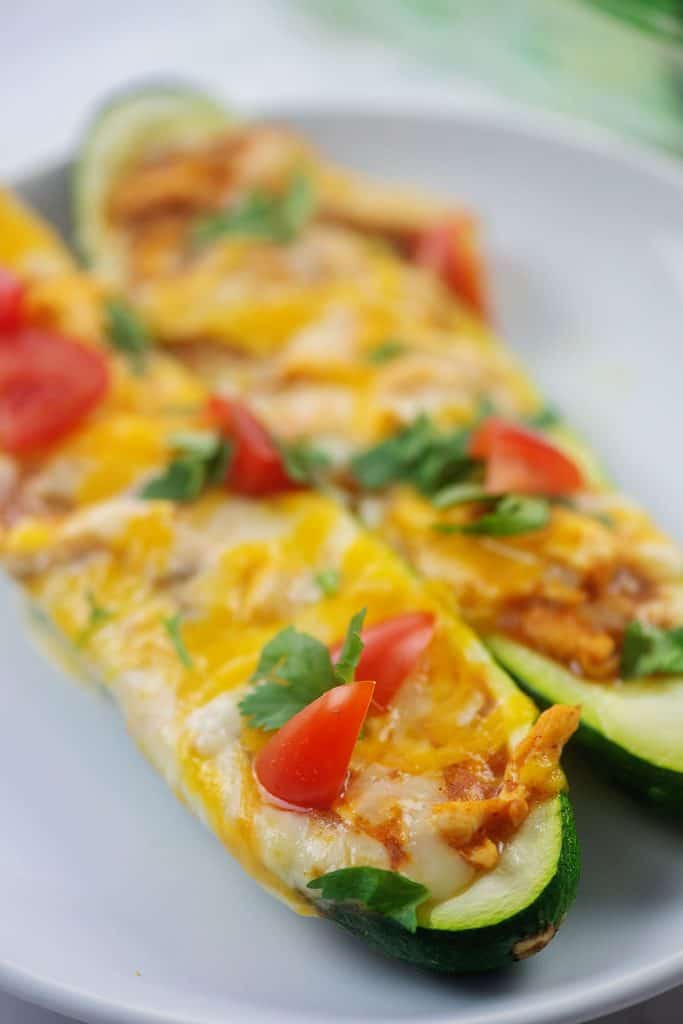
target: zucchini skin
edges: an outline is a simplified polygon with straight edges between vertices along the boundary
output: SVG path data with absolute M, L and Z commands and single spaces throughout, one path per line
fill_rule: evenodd
M 420 927 L 412 934 L 396 922 L 352 904 L 318 905 L 319 912 L 345 930 L 361 938 L 376 951 L 434 971 L 450 974 L 463 974 L 498 969 L 541 950 L 554 936 L 576 895 L 580 873 L 580 858 L 572 808 L 566 794 L 560 794 L 562 841 L 555 873 L 540 895 L 527 907 L 508 918 L 491 926 L 455 931 Z
M 574 738 L 585 750 L 590 760 L 601 773 L 622 786 L 633 795 L 667 811 L 683 812 L 683 773 L 656 765 L 630 752 L 582 720 Z M 553 702 L 535 688 L 527 679 L 500 659 L 501 665 L 514 679 L 517 684 L 534 699 L 535 703 L 543 709 L 550 707 Z
M 92 158 L 100 132 L 105 129 L 111 115 L 115 115 L 146 100 L 155 98 L 185 100 L 196 105 L 198 118 L 201 112 L 215 120 L 217 127 L 221 121 L 227 126 L 234 120 L 230 113 L 202 89 L 182 80 L 170 78 L 137 82 L 115 91 L 98 106 L 86 127 L 82 144 L 72 169 L 70 186 L 71 194 L 70 199 L 73 240 L 80 263 L 85 269 L 99 269 L 99 265 L 106 254 L 101 247 L 103 242 L 89 235 L 91 214 L 85 194 L 86 190 L 84 184 L 91 168 L 97 162 Z
M 584 746 L 592 762 L 614 781 L 618 782 L 634 795 L 644 799 L 663 810 L 683 812 L 683 773 L 656 765 L 633 754 L 588 725 L 581 723 L 576 734 L 577 742 Z M 523 681 L 519 680 L 520 685 L 539 700 L 538 695 L 524 685 Z

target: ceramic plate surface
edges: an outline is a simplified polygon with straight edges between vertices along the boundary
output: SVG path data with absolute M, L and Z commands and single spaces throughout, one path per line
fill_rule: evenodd
M 449 981 L 381 958 L 327 923 L 298 918 L 259 889 L 174 799 L 131 746 L 112 706 L 98 694 L 70 682 L 30 644 L 17 595 L 4 585 L 0 592 L 0 809 L 0 984 L 16 994 L 92 1022 L 191 1024 L 387 1023 L 544 1024 L 575 1022 L 613 1010 L 683 981 L 683 826 L 672 827 L 601 781 L 574 753 L 567 761 L 585 863 L 579 897 L 558 937 L 541 956 L 496 975 Z M 334 157 L 375 174 L 417 182 L 463 199 L 482 215 L 494 286 L 497 322 L 549 394 L 599 451 L 617 483 L 643 501 L 683 541 L 683 181 L 672 167 L 544 120 L 520 121 L 491 116 L 295 111 L 288 117 Z M 64 170 L 58 167 L 22 185 L 26 196 L 61 224 L 68 218 Z

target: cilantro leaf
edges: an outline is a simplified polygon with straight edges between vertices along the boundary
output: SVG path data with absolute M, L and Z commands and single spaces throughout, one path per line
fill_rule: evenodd
M 474 462 L 467 454 L 468 430 L 459 430 L 441 435 L 426 416 L 420 415 L 413 422 L 382 442 L 354 456 L 350 464 L 351 473 L 363 488 L 371 490 L 380 489 L 396 482 L 410 483 L 423 493 L 429 495 L 448 484 L 461 479 L 473 470 Z
M 495 496 L 487 493 L 481 484 L 466 481 L 449 485 L 434 494 L 431 500 L 435 507 L 443 509 L 451 507 L 455 505 L 483 501 L 490 501 L 495 500 Z
M 263 649 L 256 669 L 251 678 L 257 684 L 242 700 L 239 705 L 241 713 L 250 720 L 250 724 L 268 730 L 278 729 L 295 714 L 336 684 L 329 650 L 322 642 L 289 626 L 277 634 Z
M 356 668 L 360 659 L 364 645 L 360 635 L 367 609 L 362 609 L 354 615 L 350 621 L 339 656 L 334 666 L 334 674 L 336 682 L 341 684 L 353 681 Z
M 290 443 L 280 442 L 279 447 L 287 474 L 294 481 L 305 484 L 317 481 L 330 464 L 330 457 L 324 452 L 305 441 Z
M 391 361 L 400 356 L 406 351 L 406 347 L 404 343 L 397 339 L 389 338 L 368 351 L 367 356 L 369 362 L 376 365 L 380 365 Z
M 151 347 L 151 340 L 144 324 L 130 306 L 122 300 L 117 298 L 110 298 L 105 305 L 105 318 L 107 338 L 111 346 L 127 356 L 135 373 L 140 374 L 144 371 L 147 356 Z
M 278 633 L 264 646 L 257 666 L 250 679 L 257 684 L 245 695 L 239 705 L 240 710 L 253 726 L 268 730 L 278 729 L 297 713 L 328 690 L 342 683 L 351 681 L 363 645 L 357 635 L 365 614 L 364 609 L 352 617 L 337 665 L 333 666 L 328 647 L 316 638 L 289 626 Z
M 552 405 L 544 405 L 526 419 L 526 424 L 530 427 L 540 430 L 544 430 L 559 425 L 562 421 L 562 417 L 558 410 Z
M 161 499 L 181 501 L 188 501 L 198 496 L 207 485 L 220 483 L 224 479 L 232 452 L 232 443 L 214 433 L 206 431 L 189 431 L 172 435 L 171 445 L 180 453 L 180 457 L 171 461 L 163 472 L 145 485 L 141 492 L 141 497 L 148 499 Z
M 635 621 L 629 624 L 624 634 L 621 658 L 620 670 L 623 678 L 630 678 L 661 674 L 671 675 L 683 673 L 683 628 L 665 629 Z
M 304 173 L 298 172 L 292 176 L 289 188 L 281 198 L 277 219 L 279 219 L 279 232 L 280 238 L 275 240 L 289 241 L 296 237 L 301 231 L 314 213 L 315 205 L 315 195 L 311 181 Z
M 416 910 L 431 895 L 426 887 L 397 872 L 370 867 L 349 867 L 330 872 L 312 880 L 307 887 L 314 890 L 320 890 L 320 899 L 338 903 L 360 903 L 370 910 L 393 919 L 413 934 L 418 926 Z
M 465 523 L 436 523 L 433 528 L 443 533 L 484 534 L 498 536 L 509 536 L 533 531 L 545 527 L 550 520 L 550 505 L 546 499 L 513 495 L 507 495 L 498 499 L 492 510 L 473 521 Z
M 256 190 L 245 197 L 241 203 L 233 208 L 219 213 L 201 217 L 195 224 L 194 233 L 195 242 L 200 245 L 208 244 L 218 238 L 228 235 L 244 235 L 260 237 L 279 243 L 290 242 L 299 234 L 313 214 L 315 205 L 315 197 L 311 182 L 305 174 L 300 172 L 293 175 L 286 190 L 279 195 Z
M 185 645 L 181 631 L 181 619 L 179 614 L 163 619 L 164 627 L 179 659 L 185 668 L 190 669 L 194 668 L 194 663 Z
M 210 431 L 195 430 L 197 431 L 188 430 L 173 434 L 169 440 L 174 449 L 187 455 L 205 459 L 212 459 L 217 453 L 221 440 L 217 434 Z
M 426 416 L 419 416 L 410 424 L 398 432 L 352 458 L 350 466 L 351 472 L 360 485 L 371 490 L 380 488 L 409 476 L 415 465 L 433 441 L 434 431 L 432 425 Z
M 338 592 L 341 580 L 339 571 L 333 568 L 329 568 L 321 570 L 315 574 L 314 579 L 324 596 L 328 597 L 332 596 Z
M 89 608 L 88 620 L 76 639 L 76 646 L 81 647 L 86 646 L 95 630 L 97 629 L 112 616 L 112 612 L 103 606 L 99 604 L 93 592 L 89 590 L 85 593 Z
M 140 493 L 142 498 L 152 500 L 164 500 L 187 501 L 197 497 L 202 490 L 205 482 L 205 472 L 203 463 L 197 459 L 185 458 L 172 461 L 162 473 L 145 484 Z

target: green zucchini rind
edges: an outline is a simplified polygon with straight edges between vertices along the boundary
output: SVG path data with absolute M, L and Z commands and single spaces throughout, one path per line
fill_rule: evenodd
M 106 200 L 113 183 L 142 149 L 162 149 L 168 145 L 193 146 L 224 132 L 233 119 L 224 108 L 202 92 L 184 84 L 156 83 L 132 88 L 116 95 L 97 112 L 88 126 L 74 173 L 72 185 L 73 216 L 79 251 L 86 264 L 104 276 L 116 281 L 120 279 L 123 259 L 122 241 L 106 220 Z
M 547 705 L 559 702 L 582 704 L 582 715 L 577 740 L 592 752 L 599 766 L 615 780 L 637 795 L 669 809 L 683 811 L 683 677 L 668 677 L 630 680 L 609 685 L 581 680 L 554 662 L 519 643 L 501 636 L 487 637 L 487 645 L 497 659 L 538 703 Z
M 554 936 L 575 896 L 580 872 L 579 852 L 572 810 L 568 798 L 563 794 L 535 809 L 506 848 L 497 867 L 481 877 L 462 894 L 433 908 L 413 934 L 389 918 L 368 911 L 357 905 L 316 902 L 320 913 L 348 931 L 362 938 L 374 949 L 387 955 L 439 972 L 457 974 L 491 970 L 541 951 Z

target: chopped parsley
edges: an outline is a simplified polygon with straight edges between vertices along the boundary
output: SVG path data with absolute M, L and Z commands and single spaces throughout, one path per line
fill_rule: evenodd
M 550 518 L 550 504 L 545 498 L 519 496 L 510 494 L 496 499 L 492 509 L 476 519 L 465 523 L 436 523 L 433 528 L 443 533 L 480 534 L 498 536 L 509 536 L 534 531 L 546 526 Z
M 406 352 L 406 345 L 398 339 L 389 338 L 368 351 L 367 358 L 371 364 L 380 365 L 392 361 Z
M 529 427 L 543 431 L 558 425 L 562 423 L 562 417 L 558 410 L 552 405 L 545 405 L 526 419 L 526 423 Z
M 337 684 L 348 683 L 354 680 L 354 674 L 363 650 L 363 642 L 360 635 L 367 609 L 362 609 L 354 615 L 350 621 L 339 656 L 334 667 L 334 676 Z
M 206 486 L 220 483 L 225 477 L 232 452 L 232 443 L 214 432 L 204 431 L 189 431 L 176 434 L 171 438 L 171 445 L 179 454 L 177 458 L 171 461 L 162 473 L 148 482 L 141 491 L 141 497 L 147 499 L 185 501 L 191 500 L 199 495 Z
M 320 899 L 337 903 L 357 903 L 374 912 L 392 919 L 412 933 L 417 930 L 417 908 L 431 895 L 426 887 L 397 872 L 371 867 L 349 867 L 327 873 L 309 882 L 307 888 L 320 891 Z
M 77 647 L 82 647 L 87 644 L 96 630 L 103 624 L 111 618 L 112 614 L 110 610 L 99 604 L 95 596 L 89 589 L 86 593 L 86 598 L 88 605 L 88 619 L 76 640 Z
M 294 173 L 285 191 L 279 195 L 255 189 L 233 208 L 214 214 L 203 216 L 196 222 L 194 229 L 194 239 L 197 245 L 205 245 L 221 237 L 232 235 L 243 235 L 259 237 L 278 243 L 289 243 L 299 234 L 313 215 L 315 207 L 315 194 L 310 180 L 304 173 Z
M 328 647 L 316 638 L 290 626 L 279 632 L 263 648 L 257 667 L 251 678 L 255 685 L 240 702 L 240 710 L 253 726 L 266 730 L 278 729 L 307 705 L 335 686 L 352 680 L 363 647 L 359 634 L 365 613 L 364 609 L 352 616 L 337 664 L 333 665 Z
M 126 302 L 117 298 L 110 298 L 105 305 L 106 334 L 110 345 L 128 358 L 132 368 L 136 374 L 143 374 L 146 362 L 151 346 L 151 341 L 145 326 L 139 317 Z
M 445 509 L 455 505 L 483 501 L 491 501 L 492 497 L 479 483 L 466 481 L 449 485 L 436 493 L 432 498 L 432 503 L 436 508 Z
M 339 571 L 333 568 L 329 568 L 321 570 L 315 574 L 314 579 L 320 590 L 325 597 L 334 596 L 339 590 L 341 579 Z
M 326 453 L 305 441 L 299 441 L 291 443 L 280 442 L 279 448 L 287 474 L 291 479 L 298 483 L 307 484 L 318 482 L 324 472 L 330 466 L 330 458 Z
M 410 483 L 425 495 L 432 495 L 447 485 L 463 479 L 473 470 L 475 463 L 466 452 L 470 430 L 460 429 L 447 433 L 440 433 L 426 415 L 420 415 L 413 422 L 382 442 L 354 456 L 350 464 L 350 470 L 357 483 L 367 490 L 377 490 L 398 482 Z
M 163 619 L 163 625 L 177 655 L 184 667 L 188 670 L 194 668 L 194 662 L 187 649 L 184 642 L 181 631 L 181 619 L 179 614 Z
M 659 674 L 674 675 L 683 673 L 683 628 L 665 629 L 635 621 L 629 624 L 624 634 L 620 667 L 621 675 L 625 678 L 633 678 Z

